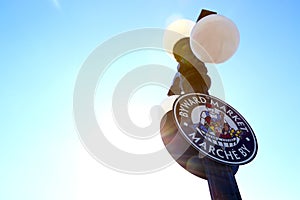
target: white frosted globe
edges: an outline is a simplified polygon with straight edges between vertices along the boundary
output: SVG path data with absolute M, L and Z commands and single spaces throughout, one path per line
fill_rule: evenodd
M 221 15 L 213 14 L 205 17 L 198 21 L 191 31 L 190 42 L 191 48 L 196 57 L 202 61 L 206 63 L 220 63 L 224 62 L 230 58 L 235 53 L 237 49 L 239 44 L 240 38 L 239 32 L 235 24 L 229 19 Z
M 185 19 L 180 19 L 173 22 L 167 26 L 164 34 L 163 41 L 163 46 L 166 51 L 172 54 L 173 50 L 173 48 L 176 42 L 185 37 L 190 37 L 191 32 L 195 24 L 195 22 L 191 20 Z

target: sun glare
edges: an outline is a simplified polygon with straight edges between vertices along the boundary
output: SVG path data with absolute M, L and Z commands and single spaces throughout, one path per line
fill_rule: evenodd
M 59 0 L 52 0 L 52 1 L 54 5 L 57 9 L 61 9 L 61 6 Z

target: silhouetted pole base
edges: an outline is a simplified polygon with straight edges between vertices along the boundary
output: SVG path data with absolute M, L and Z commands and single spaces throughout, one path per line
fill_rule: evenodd
M 207 158 L 204 158 L 204 162 L 205 164 L 204 166 L 207 178 L 210 191 L 211 197 L 212 200 L 240 200 L 242 199 L 239 191 L 238 186 L 233 173 L 232 171 L 232 167 L 231 166 L 223 165 Z

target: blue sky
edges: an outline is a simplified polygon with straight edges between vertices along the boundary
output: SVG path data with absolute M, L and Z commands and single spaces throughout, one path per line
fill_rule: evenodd
M 235 22 L 240 32 L 241 39 L 239 49 L 231 59 L 224 63 L 216 66 L 222 79 L 227 102 L 242 113 L 255 131 L 259 145 L 257 157 L 250 163 L 240 168 L 236 176 L 243 199 L 296 199 L 297 195 L 300 164 L 298 142 L 300 138 L 297 128 L 300 110 L 297 104 L 300 100 L 299 89 L 300 84 L 298 59 L 300 42 L 299 5 L 298 1 L 261 1 L 255 0 L 249 1 L 185 0 L 119 1 L 113 0 L 109 1 L 33 0 L 29 1 L 5 0 L 0 3 L 1 10 L 0 15 L 1 34 L 0 75 L 1 109 L 0 156 L 1 160 L 0 175 L 0 199 L 88 199 L 141 199 L 166 198 L 171 199 L 190 198 L 209 199 L 209 193 L 206 181 L 198 179 L 174 164 L 163 170 L 156 173 L 138 176 L 119 173 L 105 167 L 92 158 L 85 150 L 79 140 L 73 118 L 73 92 L 77 75 L 83 63 L 96 47 L 113 36 L 134 29 L 149 27 L 165 28 L 171 20 L 179 17 L 195 20 L 202 8 L 214 10 Z M 153 89 L 157 98 L 161 98 L 160 90 Z

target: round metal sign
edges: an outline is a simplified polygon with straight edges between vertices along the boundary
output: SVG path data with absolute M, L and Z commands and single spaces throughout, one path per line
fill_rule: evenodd
M 208 95 L 197 93 L 191 93 L 180 96 L 174 103 L 173 108 L 175 122 L 180 132 L 191 145 L 203 155 L 224 164 L 237 165 L 245 164 L 253 160 L 257 152 L 257 141 L 253 131 L 250 126 L 240 113 L 239 113 L 232 107 L 225 102 L 215 97 Z

